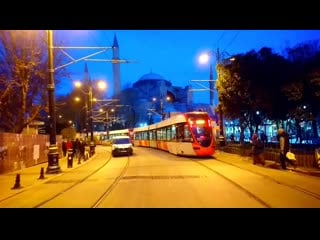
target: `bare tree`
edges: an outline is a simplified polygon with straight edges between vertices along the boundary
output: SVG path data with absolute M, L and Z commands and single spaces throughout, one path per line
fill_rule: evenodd
M 48 74 L 48 51 L 46 33 L 45 31 L 15 30 L 1 30 L 0 33 L 0 129 L 7 132 L 21 133 L 24 127 L 25 127 L 38 117 L 40 112 L 47 110 L 48 100 L 47 94 Z M 67 76 L 64 68 L 55 73 L 56 81 L 58 85 L 58 76 Z M 61 61 L 61 55 L 55 56 L 55 64 Z

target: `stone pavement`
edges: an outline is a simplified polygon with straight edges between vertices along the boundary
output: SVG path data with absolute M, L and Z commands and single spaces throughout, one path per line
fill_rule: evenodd
M 78 164 L 78 161 L 74 158 L 72 168 L 68 168 L 67 156 L 59 159 L 59 164 L 61 171 L 60 173 L 51 174 L 47 174 L 46 171 L 48 164 L 47 162 L 45 163 L 38 164 L 34 166 L 11 172 L 3 174 L 0 174 L 0 200 L 7 198 L 19 192 L 25 191 L 27 189 L 35 185 L 43 183 L 55 177 L 77 168 L 84 164 L 88 162 L 93 158 L 95 158 L 97 154 L 90 158 L 86 161 L 81 160 L 81 164 Z

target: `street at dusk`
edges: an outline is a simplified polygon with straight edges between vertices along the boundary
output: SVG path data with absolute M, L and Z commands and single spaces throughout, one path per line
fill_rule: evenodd
M 320 30 L 232 30 L 228 29 L 210 30 L 114 30 L 110 29 L 84 30 L 0 30 L 0 208 L 320 208 Z
M 62 173 L 57 175 L 45 175 L 46 179 L 41 180 L 37 179 L 40 166 L 34 167 L 33 173 L 27 169 L 21 171 L 21 188 L 12 190 L 14 179 L 14 174 L 0 177 L 1 190 L 0 197 L 0 208 L 7 208 L 106 208 L 312 208 L 320 206 L 320 193 L 319 184 L 320 178 L 292 171 L 282 171 L 278 169 L 253 165 L 250 159 L 218 151 L 215 157 L 202 159 L 179 157 L 167 153 L 146 148 L 135 147 L 133 156 L 124 156 L 112 158 L 109 147 L 97 147 L 97 153 L 93 158 L 79 164 L 75 160 L 72 168 L 67 168 L 65 159 L 61 160 Z M 4 180 L 13 180 L 9 182 L 5 184 Z

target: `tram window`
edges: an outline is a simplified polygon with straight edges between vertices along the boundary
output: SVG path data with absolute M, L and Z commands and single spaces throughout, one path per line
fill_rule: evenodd
M 171 126 L 170 126 L 166 128 L 166 139 L 167 141 L 171 141 Z
M 154 139 L 153 135 L 153 131 L 150 131 L 149 134 L 150 140 L 153 140 Z
M 204 134 L 202 134 L 206 137 L 210 137 L 209 138 L 213 135 L 212 134 L 211 128 L 204 128 Z
M 197 138 L 203 135 L 204 130 L 203 127 L 195 126 L 193 126 L 192 129 L 192 131 L 195 137 L 197 137 Z
M 177 135 L 176 130 L 176 129 L 173 125 L 171 128 L 171 140 L 174 139 L 175 140 L 177 138 L 176 133 Z
M 140 134 L 139 133 L 135 133 L 135 139 L 138 140 L 140 139 Z
M 192 136 L 190 131 L 189 130 L 188 125 L 185 125 L 184 128 L 184 141 L 192 141 Z
M 176 131 L 176 137 L 178 141 L 182 141 L 184 138 L 184 126 L 181 124 L 177 126 Z
M 153 139 L 156 140 L 157 140 L 156 130 L 152 130 L 153 135 Z
M 159 129 L 157 131 L 157 140 L 163 140 L 164 139 L 163 132 L 163 128 Z
M 142 138 L 143 140 L 147 140 L 148 139 L 148 135 L 146 131 L 145 131 L 141 134 L 143 134 Z

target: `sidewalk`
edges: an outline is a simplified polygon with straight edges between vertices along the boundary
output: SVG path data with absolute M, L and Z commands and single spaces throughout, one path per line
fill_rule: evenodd
M 232 164 L 236 163 L 237 162 L 252 164 L 253 165 L 251 157 L 244 157 L 237 154 L 228 153 L 223 151 L 217 150 L 215 156 L 216 156 L 218 160 Z M 320 169 L 303 167 L 302 166 L 298 166 L 295 168 L 291 166 L 286 167 L 290 171 L 313 176 L 320 177 Z M 268 168 L 277 169 L 281 169 L 280 163 L 266 159 L 265 162 L 265 167 Z
M 26 189 L 30 188 L 35 185 L 44 183 L 45 182 L 60 175 L 79 167 L 85 164 L 93 158 L 95 158 L 96 154 L 91 158 L 86 161 L 82 161 L 79 165 L 77 159 L 73 159 L 73 164 L 72 168 L 68 168 L 68 162 L 67 157 L 59 158 L 59 164 L 61 171 L 60 173 L 50 174 L 45 174 L 48 166 L 48 162 L 44 163 L 12 172 L 6 173 L 0 175 L 0 201 L 3 199 L 8 198 L 13 195 L 19 192 L 25 191 Z M 43 174 L 40 173 L 43 169 Z

